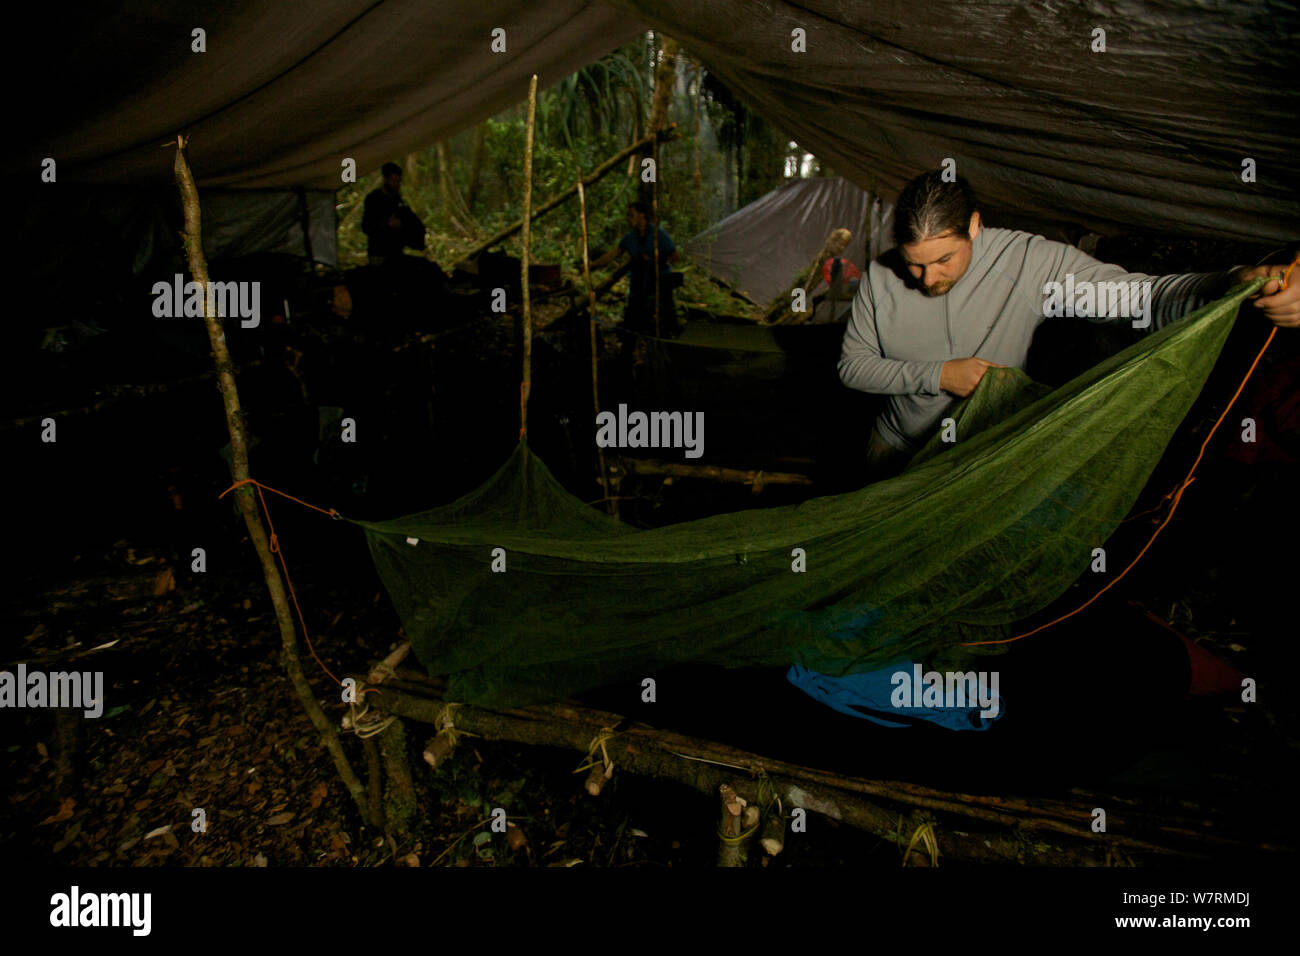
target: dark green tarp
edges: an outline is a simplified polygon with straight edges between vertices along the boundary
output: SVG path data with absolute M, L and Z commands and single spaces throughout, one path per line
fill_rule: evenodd
M 563 490 L 524 441 L 486 484 L 451 504 L 391 521 L 362 522 L 376 566 L 398 610 L 417 657 L 433 673 L 451 675 L 449 697 L 466 702 L 510 705 L 559 698 L 589 687 L 645 676 L 673 662 L 695 661 L 744 667 L 798 663 L 827 674 L 853 673 L 912 659 L 961 668 L 971 655 L 1001 650 L 961 644 L 1009 636 L 1009 625 L 1047 606 L 1089 567 L 1093 554 L 1126 515 L 1211 371 L 1242 300 L 1262 284 L 1256 280 L 1127 349 L 1050 392 L 1015 369 L 993 369 L 953 414 L 957 442 L 931 441 L 901 476 L 848 493 L 781 508 L 722 515 L 652 530 L 628 528 Z M 494 549 L 503 549 L 505 571 L 493 572 Z

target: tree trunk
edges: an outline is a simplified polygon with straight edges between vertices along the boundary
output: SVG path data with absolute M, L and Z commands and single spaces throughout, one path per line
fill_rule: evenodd
M 654 84 L 648 132 L 653 135 L 667 128 L 669 110 L 675 86 L 676 72 L 677 44 L 672 38 L 660 35 L 662 42 L 662 56 L 654 72 Z M 640 200 L 653 206 L 655 190 L 659 178 L 658 157 L 653 139 L 641 158 L 653 158 L 656 162 L 655 183 L 640 182 L 639 187 Z
M 437 144 L 436 151 L 439 170 L 441 206 L 444 217 L 450 225 L 467 238 L 474 239 L 475 235 L 466 224 L 468 218 L 463 199 L 461 198 L 452 173 L 453 167 L 448 157 L 445 141 Z
M 244 484 L 235 491 L 236 498 L 261 564 L 281 636 L 282 661 L 294 691 L 334 762 L 336 769 L 353 798 L 363 821 L 372 825 L 365 788 L 349 764 L 336 731 L 313 694 L 299 659 L 295 629 L 281 576 L 271 552 L 268 537 L 255 503 L 252 485 Z M 236 482 L 249 479 L 248 451 L 243 414 L 240 404 L 233 369 L 221 321 L 206 312 L 204 319 L 210 341 L 231 440 L 232 476 Z M 185 138 L 178 135 L 174 160 L 174 176 L 182 198 L 185 226 L 183 237 L 193 280 L 206 290 L 209 278 L 201 243 L 201 219 L 199 198 L 192 174 L 184 155 Z
M 483 160 L 486 149 L 485 138 L 487 125 L 485 120 L 476 127 L 472 157 L 470 179 L 468 187 L 467 204 L 471 213 L 472 213 L 480 192 L 482 184 L 482 172 Z

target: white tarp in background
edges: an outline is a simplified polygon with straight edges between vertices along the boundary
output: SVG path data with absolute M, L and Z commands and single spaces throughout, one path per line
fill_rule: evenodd
M 873 209 L 872 197 L 856 185 L 840 177 L 793 179 L 682 244 L 682 248 L 696 263 L 761 306 L 786 290 L 817 254 L 832 229 L 848 228 L 854 235 L 845 255 L 861 270 L 869 260 L 864 247 L 868 214 L 872 213 L 871 259 L 893 243 L 887 236 L 892 226 L 892 204 Z

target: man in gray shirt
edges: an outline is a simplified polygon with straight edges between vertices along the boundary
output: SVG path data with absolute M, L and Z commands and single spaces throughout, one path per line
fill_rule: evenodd
M 872 433 L 867 458 L 872 482 L 898 474 L 953 405 L 973 391 L 989 366 L 1024 367 L 1035 328 L 1049 316 L 1075 315 L 1099 322 L 1131 322 L 1135 328 L 1158 329 L 1218 298 L 1236 284 L 1264 275 L 1282 276 L 1286 265 L 1243 267 L 1224 272 L 1157 277 L 1131 273 L 1096 260 L 1072 246 L 1027 233 L 983 227 L 969 186 L 962 178 L 946 183 L 938 170 L 914 178 L 901 192 L 895 211 L 895 247 L 870 264 L 854 301 L 838 367 L 844 385 L 889 397 Z M 1300 281 L 1281 291 L 1281 281 L 1267 283 L 1254 303 L 1277 327 L 1300 328 Z

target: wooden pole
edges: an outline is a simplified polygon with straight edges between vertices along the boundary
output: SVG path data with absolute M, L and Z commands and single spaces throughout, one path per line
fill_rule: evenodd
M 656 137 L 652 134 L 641 138 L 596 168 L 583 181 L 586 186 L 592 185 L 616 167 L 621 162 L 649 144 Z M 464 258 L 473 259 L 488 249 L 499 244 L 522 229 L 525 219 L 521 219 L 472 249 Z M 555 208 L 575 193 L 577 187 L 571 187 L 540 204 L 528 216 L 535 219 Z M 666 136 L 671 135 L 671 131 L 660 134 Z
M 711 465 L 696 465 L 652 459 L 646 459 L 618 456 L 612 464 L 613 471 L 630 474 L 651 475 L 668 475 L 676 477 L 703 478 L 717 481 L 750 484 L 759 492 L 765 485 L 812 485 L 812 477 L 793 473 L 737 469 Z
M 654 88 L 650 121 L 650 131 L 653 137 L 651 152 L 653 162 L 654 178 L 651 185 L 651 199 L 653 240 L 653 285 L 652 300 L 654 311 L 654 326 L 656 336 L 662 336 L 660 310 L 661 295 L 660 284 L 659 217 L 658 212 L 659 186 L 659 131 L 668 126 L 667 119 L 676 79 L 676 64 L 677 44 L 671 37 L 661 36 L 661 54 L 654 73 Z
M 655 177 L 652 183 L 652 219 L 651 228 L 653 232 L 653 293 L 654 325 L 656 337 L 662 337 L 660 314 L 660 259 L 658 213 L 658 152 L 657 144 L 653 149 L 654 173 Z
M 778 811 L 778 806 L 774 803 L 765 810 L 761 834 L 761 845 L 766 853 L 770 856 L 775 856 L 780 854 L 784 848 L 784 837 L 786 822 L 784 815 Z
M 745 752 L 714 742 L 634 723 L 606 743 L 612 760 L 629 772 L 675 780 L 716 796 L 720 784 L 734 782 L 736 771 L 763 769 L 788 812 L 797 806 L 896 841 L 900 808 L 943 814 L 951 821 L 943 854 L 951 858 L 1058 865 L 1103 865 L 1112 849 L 1164 863 L 1177 858 L 1213 858 L 1224 853 L 1234 859 L 1294 853 L 1295 828 L 1265 827 L 1195 807 L 1178 811 L 1147 809 L 1141 799 L 1072 791 L 1066 800 L 952 793 L 906 782 L 847 777 Z M 456 712 L 457 727 L 495 739 L 588 752 L 592 738 L 623 718 L 569 702 L 505 710 L 463 704 Z M 388 712 L 433 724 L 446 707 L 441 701 L 386 685 L 382 706 Z M 1109 806 L 1107 834 L 1091 832 L 1091 807 Z
M 260 561 L 280 632 L 282 661 L 292 686 L 356 805 L 363 821 L 370 825 L 377 825 L 370 815 L 366 789 L 350 766 L 336 731 L 313 694 L 299 659 L 294 623 L 282 580 L 271 551 L 268 536 L 257 508 L 253 486 L 246 484 L 238 488 L 235 494 L 249 534 Z M 210 341 L 231 440 L 232 474 L 235 481 L 249 479 L 248 450 L 244 422 L 230 356 L 221 322 L 209 312 L 204 302 L 204 320 Z M 193 280 L 207 290 L 209 278 L 201 242 L 201 213 L 196 185 L 184 154 L 186 138 L 178 135 L 173 166 L 174 177 L 181 195 L 184 214 L 185 229 L 182 235 Z
M 527 407 L 531 386 L 531 344 L 532 334 L 529 275 L 529 263 L 531 232 L 531 195 L 537 84 L 537 74 L 532 74 L 529 88 L 524 165 L 524 195 L 523 202 L 521 271 L 522 275 L 523 327 L 523 359 L 521 391 L 521 416 L 520 439 L 526 438 L 527 420 Z
M 718 867 L 737 867 L 743 865 L 743 856 L 740 841 L 742 830 L 742 813 L 746 806 L 746 801 L 738 796 L 731 785 L 724 783 L 719 786 L 720 806 Z
M 588 234 L 585 206 L 585 193 L 582 179 L 580 174 L 576 185 L 579 201 L 582 236 L 582 256 L 584 279 L 588 289 L 590 308 L 591 375 L 594 411 L 596 416 L 600 416 L 600 408 L 598 382 L 597 328 L 597 296 L 591 279 L 589 257 Z M 617 503 L 613 499 L 610 491 L 607 465 L 603 447 L 597 445 L 601 485 L 606 498 L 607 510 L 611 516 L 617 516 Z

